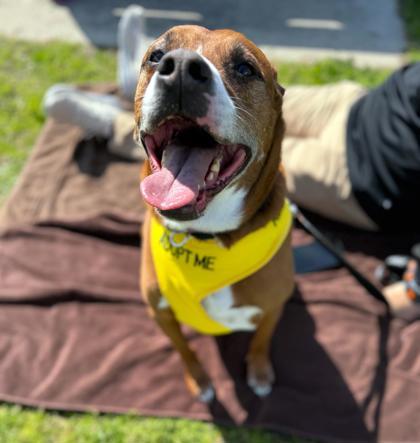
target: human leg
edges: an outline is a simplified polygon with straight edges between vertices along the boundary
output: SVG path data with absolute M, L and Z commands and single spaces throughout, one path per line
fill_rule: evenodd
M 284 112 L 286 123 L 291 125 L 286 131 L 286 137 L 283 143 L 283 162 L 285 167 L 289 196 L 299 205 L 332 219 L 363 229 L 375 230 L 377 227 L 361 208 L 353 195 L 347 166 L 346 149 L 346 126 L 348 113 L 355 100 L 366 92 L 360 85 L 349 82 L 344 82 L 327 87 L 298 87 L 293 90 Z

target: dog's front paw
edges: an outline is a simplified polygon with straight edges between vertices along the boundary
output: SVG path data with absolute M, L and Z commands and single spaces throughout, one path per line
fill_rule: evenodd
M 210 379 L 202 368 L 195 367 L 192 371 L 185 370 L 185 381 L 188 388 L 191 393 L 195 397 L 200 401 L 204 403 L 211 403 L 215 396 L 215 391 L 211 382 Z
M 207 404 L 211 403 L 215 397 L 215 391 L 211 383 L 206 388 L 202 389 L 201 390 L 198 396 L 199 401 L 200 401 Z
M 274 372 L 271 363 L 267 360 L 255 360 L 248 363 L 247 380 L 249 387 L 253 390 L 256 395 L 260 397 L 264 397 L 270 394 L 272 390 L 272 386 L 274 382 L 275 378 Z

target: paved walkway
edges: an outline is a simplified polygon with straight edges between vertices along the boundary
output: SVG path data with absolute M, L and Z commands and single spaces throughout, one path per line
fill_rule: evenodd
M 402 23 L 397 13 L 396 0 L 210 0 L 140 0 L 140 4 L 146 8 L 199 12 L 202 17 L 201 24 L 211 28 L 229 27 L 241 31 L 263 48 L 272 57 L 289 60 L 310 61 L 326 57 L 351 58 L 359 65 L 388 66 L 393 67 L 401 64 L 405 41 Z M 115 47 L 118 18 L 113 13 L 115 9 L 127 6 L 134 2 L 129 0 L 63 0 L 55 2 L 51 0 L 0 0 L 0 33 L 18 38 L 41 41 L 55 39 L 92 44 L 103 47 Z M 169 27 L 182 21 L 166 19 L 147 19 L 147 37 L 152 39 Z

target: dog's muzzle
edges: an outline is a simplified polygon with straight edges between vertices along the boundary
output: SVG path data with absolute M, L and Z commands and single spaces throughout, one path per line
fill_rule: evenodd
M 246 166 L 250 158 L 250 149 L 237 141 L 234 136 L 235 108 L 228 94 L 218 71 L 208 60 L 196 52 L 183 49 L 177 49 L 167 53 L 161 59 L 147 87 L 143 102 L 140 134 L 143 145 L 147 152 L 152 172 L 141 182 L 141 192 L 146 201 L 160 211 L 165 217 L 180 220 L 189 220 L 199 217 L 204 211 L 210 200 L 230 183 Z

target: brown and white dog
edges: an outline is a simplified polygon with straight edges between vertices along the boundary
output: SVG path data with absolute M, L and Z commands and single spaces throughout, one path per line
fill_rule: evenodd
M 281 109 L 284 90 L 277 82 L 277 74 L 263 53 L 241 34 L 230 30 L 210 30 L 197 26 L 178 26 L 167 31 L 150 46 L 143 60 L 135 100 L 136 138 L 145 148 L 149 158 L 143 169 L 142 193 L 149 206 L 142 232 L 141 290 L 152 315 L 180 354 L 184 364 L 187 385 L 193 394 L 207 402 L 214 396 L 211 381 L 181 332 L 180 324 L 160 291 L 150 247 L 149 232 L 152 216 L 173 231 L 214 235 L 224 246 L 229 247 L 251 232 L 263 226 L 278 213 L 285 201 L 285 181 L 280 162 L 281 146 L 284 129 Z M 260 396 L 270 394 L 275 375 L 269 357 L 271 336 L 294 285 L 290 234 L 268 264 L 252 275 L 209 296 L 208 314 L 227 323 L 232 330 L 255 330 L 247 357 L 247 378 L 249 386 Z M 175 168 L 179 175 L 169 174 Z

